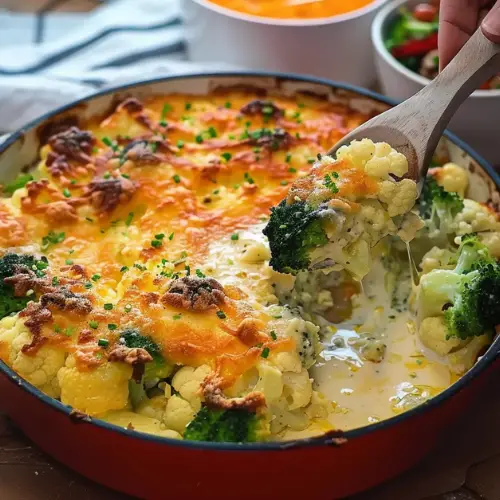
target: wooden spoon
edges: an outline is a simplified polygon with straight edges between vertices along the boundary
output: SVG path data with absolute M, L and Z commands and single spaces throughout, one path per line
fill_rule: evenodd
M 333 155 L 339 147 L 352 141 L 368 138 L 375 142 L 387 142 L 395 149 L 407 157 L 409 165 L 408 177 L 417 181 L 420 192 L 427 170 L 442 133 L 458 108 L 467 97 L 494 74 L 500 71 L 500 44 L 494 44 L 485 37 L 479 28 L 451 62 L 438 76 L 415 95 L 393 108 L 369 120 L 347 135 L 329 151 L 327 155 Z

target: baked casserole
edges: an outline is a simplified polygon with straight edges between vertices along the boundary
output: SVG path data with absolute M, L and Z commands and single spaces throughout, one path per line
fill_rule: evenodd
M 244 442 L 293 439 L 367 425 L 415 406 L 448 387 L 472 366 L 491 341 L 499 314 L 493 299 L 500 282 L 496 259 L 500 254 L 500 226 L 493 208 L 466 198 L 470 174 L 438 153 L 419 204 L 415 183 L 406 178 L 407 160 L 388 145 L 361 141 L 340 151 L 336 160 L 320 154 L 370 116 L 308 93 L 288 97 L 244 89 L 225 89 L 206 96 L 180 95 L 124 100 L 105 117 L 85 123 L 62 120 L 41 131 L 45 139 L 37 166 L 3 188 L 5 196 L 0 199 L 0 358 L 31 384 L 82 414 L 139 431 L 177 439 Z M 485 287 L 492 293 L 469 294 Z M 474 304 L 464 313 L 465 298 Z M 411 240 L 411 260 L 406 251 Z

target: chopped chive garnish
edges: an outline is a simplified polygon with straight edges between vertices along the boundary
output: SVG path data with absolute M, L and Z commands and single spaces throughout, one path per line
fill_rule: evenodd
M 231 240 L 235 241 L 239 240 L 239 234 L 237 233 L 233 233 L 231 236 Z
M 229 161 L 230 160 L 232 156 L 231 153 L 227 152 L 223 153 L 222 152 L 221 156 L 225 161 Z
M 192 104 L 190 102 L 186 102 L 188 103 L 185 103 L 184 109 L 187 111 L 188 111 L 192 108 Z
M 107 325 L 108 329 L 112 331 L 117 329 L 119 327 L 115 324 L 111 323 Z
M 29 182 L 33 180 L 35 178 L 30 174 L 20 174 L 13 182 L 8 184 L 3 187 L 3 191 L 10 194 L 14 193 L 17 189 L 19 189 L 23 187 Z
M 275 331 L 273 329 L 270 333 L 270 335 L 273 340 L 277 340 L 277 335 Z
M 289 153 L 287 153 L 285 158 L 285 162 L 288 163 L 291 161 L 292 155 Z
M 323 184 L 334 194 L 338 193 L 340 191 L 339 190 L 336 184 L 333 180 L 331 175 L 329 174 L 325 174 Z
M 96 321 L 93 320 L 89 321 L 89 327 L 93 329 L 97 329 L 99 325 L 100 324 Z
M 173 108 L 170 104 L 166 103 L 163 106 L 161 114 L 161 120 L 164 121 L 168 113 L 173 110 Z
M 292 167 L 290 167 L 289 169 L 288 167 L 288 172 L 292 173 L 296 173 L 297 171 L 297 169 Z
M 161 233 L 157 234 L 153 237 L 158 240 L 162 240 L 165 236 L 165 234 Z
M 195 139 L 196 143 L 201 144 L 203 142 L 203 138 L 201 134 L 199 134 L 195 136 Z
M 107 339 L 103 339 L 103 338 L 98 340 L 98 346 L 102 347 L 106 347 L 105 348 L 109 346 L 109 341 Z
M 173 320 L 180 320 L 182 316 L 181 314 L 177 314 L 173 316 Z
M 101 275 L 99 274 L 95 274 L 91 277 L 92 281 L 96 282 L 97 281 L 101 278 Z
M 217 137 L 217 133 L 216 129 L 212 126 L 207 130 L 207 132 L 210 138 L 215 138 Z
M 113 308 L 113 304 L 109 303 L 105 303 L 104 305 L 104 309 L 107 310 L 112 310 Z
M 195 272 L 197 276 L 197 277 L 201 278 L 205 278 L 206 277 L 204 273 L 199 269 L 196 269 Z
M 66 198 L 70 198 L 71 196 L 71 195 L 70 191 L 66 188 L 63 190 L 63 194 Z
M 225 313 L 221 310 L 220 310 L 216 312 L 216 314 L 218 317 L 218 318 L 222 319 L 226 319 L 227 317 Z
M 129 269 L 129 267 L 127 266 L 123 266 L 122 268 L 121 266 L 120 272 L 123 272 L 121 273 L 128 271 Z
M 134 212 L 130 212 L 125 220 L 125 224 L 127 227 L 130 226 L 134 217 Z
M 155 248 L 158 248 L 162 246 L 162 241 L 160 240 L 156 240 L 156 239 L 151 241 L 151 246 Z
M 226 103 L 225 101 L 224 107 L 228 109 L 230 109 L 232 105 L 231 106 L 231 102 L 227 101 Z
M 263 358 L 267 358 L 269 356 L 270 350 L 268 347 L 266 347 L 262 350 L 261 357 Z
M 168 238 L 170 241 L 173 240 L 174 236 L 174 232 L 172 232 L 168 237 Z
M 124 308 L 125 312 L 127 312 L 127 313 L 131 311 L 132 309 L 132 305 L 130 304 L 126 304 Z
M 178 140 L 177 142 L 177 146 L 180 150 L 181 149 L 184 147 L 184 141 L 180 140 Z
M 74 261 L 73 263 L 73 260 L 69 259 L 66 259 L 65 264 L 68 265 L 73 265 Z
M 288 181 L 286 181 L 284 180 L 279 183 L 283 186 L 284 186 L 288 185 Z
M 89 289 L 91 289 L 93 285 L 91 284 L 93 283 L 87 282 L 84 284 L 84 288 Z
M 48 249 L 51 245 L 54 245 L 60 243 L 65 240 L 65 232 L 55 233 L 54 231 L 50 231 L 47 235 L 42 238 L 42 242 L 41 249 L 44 250 Z
M 244 174 L 244 178 L 247 183 L 250 184 L 254 184 L 255 182 L 248 172 L 245 172 Z
M 175 183 L 180 183 L 181 181 L 181 179 L 179 175 L 176 174 L 172 177 Z
M 57 276 L 54 276 L 52 279 L 52 285 L 57 286 L 60 284 L 59 279 Z

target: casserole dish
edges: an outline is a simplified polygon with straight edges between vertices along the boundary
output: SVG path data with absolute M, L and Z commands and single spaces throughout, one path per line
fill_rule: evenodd
M 498 338 L 468 373 L 439 395 L 415 408 L 385 421 L 343 433 L 336 430 L 319 437 L 284 442 L 239 444 L 199 443 L 157 437 L 118 427 L 70 410 L 67 406 L 45 395 L 2 363 L 0 385 L 3 396 L 2 408 L 33 441 L 58 460 L 86 476 L 115 489 L 143 498 L 156 498 L 168 495 L 191 498 L 201 494 L 216 498 L 231 498 L 236 494 L 242 498 L 253 498 L 257 493 L 266 498 L 288 496 L 308 495 L 314 498 L 341 498 L 370 487 L 408 468 L 432 448 L 435 441 L 454 415 L 458 415 L 470 401 L 496 357 L 499 343 Z M 12 136 L 0 149 L 0 166 L 4 182 L 10 182 L 22 168 L 36 162 L 41 138 L 39 132 L 49 125 L 74 116 L 85 119 L 102 117 L 118 102 L 127 97 L 143 98 L 151 95 L 177 93 L 206 94 L 220 87 L 250 87 L 287 94 L 303 91 L 350 103 L 351 108 L 363 109 L 367 112 L 378 112 L 392 104 L 383 98 L 369 92 L 324 81 L 284 75 L 242 74 L 192 75 L 145 82 L 109 90 L 77 102 L 38 120 Z M 467 167 L 474 176 L 474 182 L 469 195 L 478 201 L 498 204 L 498 178 L 490 167 L 452 135 L 445 139 L 451 160 Z M 256 466 L 262 471 L 262 480 L 251 479 L 259 488 L 243 487 Z M 307 481 L 283 481 L 284 477 L 304 476 L 304 463 L 314 464 L 307 473 Z M 166 479 L 166 470 L 174 479 Z M 214 477 L 222 480 L 215 486 Z

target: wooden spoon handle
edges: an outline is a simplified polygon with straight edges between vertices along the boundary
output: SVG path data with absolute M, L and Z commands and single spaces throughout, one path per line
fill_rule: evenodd
M 425 102 L 425 108 L 419 110 L 420 117 L 427 120 L 428 145 L 429 149 L 434 150 L 442 134 L 452 117 L 463 102 L 489 78 L 500 71 L 500 44 L 496 44 L 488 40 L 479 28 L 450 63 L 436 78 L 410 100 L 417 99 L 420 104 Z

